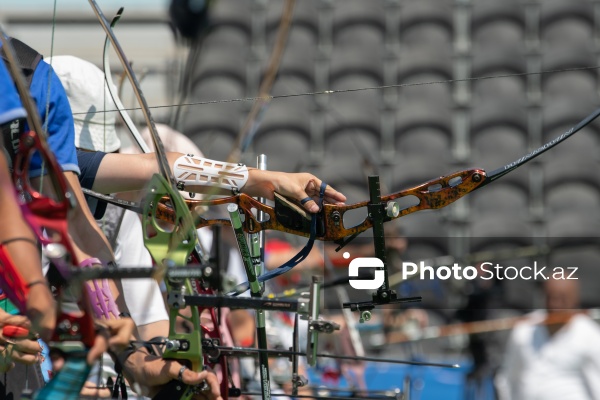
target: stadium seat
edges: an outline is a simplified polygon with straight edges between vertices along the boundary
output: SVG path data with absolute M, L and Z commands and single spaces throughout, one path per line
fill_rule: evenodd
M 383 0 L 374 0 L 366 2 L 361 0 L 335 0 L 332 2 L 333 8 L 333 17 L 334 37 L 336 33 L 350 25 L 371 25 L 377 27 L 384 32 L 385 28 L 385 12 Z
M 583 213 L 596 210 L 600 200 L 600 179 L 596 173 L 600 164 L 597 160 L 583 158 L 578 154 L 574 153 L 567 156 L 557 156 L 550 162 L 544 163 L 544 190 L 549 219 L 560 213 L 572 210 L 578 210 Z
M 293 26 L 300 26 L 311 30 L 316 35 L 318 34 L 319 8 L 320 0 L 303 0 L 301 1 L 296 1 L 294 5 L 293 17 Z M 280 0 L 269 0 L 266 6 L 267 29 L 272 32 L 278 29 L 281 18 L 283 9 L 285 2 Z
M 402 154 L 408 156 L 415 155 L 432 156 L 443 159 L 449 159 L 451 154 L 452 137 L 451 118 L 450 109 L 442 106 L 436 107 L 434 103 L 418 103 L 414 102 L 399 107 L 396 117 L 395 135 L 396 137 L 396 150 Z
M 363 46 L 359 47 L 353 46 L 340 46 L 334 47 L 331 54 L 329 79 L 332 83 L 344 76 L 349 75 L 367 75 L 377 83 L 377 87 L 383 83 L 382 49 L 377 46 Z
M 267 165 L 270 170 L 289 172 L 298 172 L 307 170 L 305 163 L 309 148 L 309 141 L 305 133 L 291 130 L 273 128 L 267 131 L 259 132 L 253 141 L 254 155 L 265 154 L 267 157 Z
M 250 44 L 251 37 L 245 31 L 236 27 L 224 25 L 217 25 L 210 30 L 202 42 L 203 53 L 214 50 L 214 49 L 225 48 L 235 51 L 241 50 L 247 48 Z
M 251 31 L 251 18 L 248 17 L 252 15 L 252 8 L 253 2 L 245 0 L 226 0 L 217 2 L 211 10 L 211 22 L 216 25 L 227 25 L 234 26 L 245 31 L 250 35 Z
M 400 24 L 400 36 L 402 44 L 409 47 L 448 46 L 452 46 L 452 40 L 454 28 L 452 18 L 452 1 L 412 1 L 403 1 L 401 5 Z
M 575 0 L 566 2 L 541 2 L 541 16 L 540 20 L 541 30 L 541 35 L 545 45 L 548 49 L 559 44 L 570 45 L 574 45 L 586 42 L 590 44 L 593 38 L 594 14 L 593 4 L 588 1 Z

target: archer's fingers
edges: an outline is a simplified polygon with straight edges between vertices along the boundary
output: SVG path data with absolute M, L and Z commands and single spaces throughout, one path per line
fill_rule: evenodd
M 32 365 L 40 362 L 41 356 L 39 353 L 35 354 L 28 353 L 15 349 L 11 351 L 9 348 L 9 353 L 10 357 L 13 361 L 28 365 Z
M 330 203 L 337 203 L 346 201 L 346 196 L 336 190 L 331 186 L 327 184 L 324 195 L 324 199 L 328 199 Z M 315 193 L 316 196 L 318 196 L 322 182 L 323 181 L 313 176 L 310 183 L 307 185 L 307 189 L 312 189 Z
M 129 346 L 131 336 L 135 326 L 133 320 L 129 318 L 120 318 L 122 319 L 105 321 L 109 328 L 111 333 L 111 337 L 109 340 L 109 344 L 111 348 L 114 352 L 118 353 L 122 351 Z
M 25 353 L 33 355 L 37 355 L 43 350 L 41 345 L 36 340 L 22 339 L 13 339 L 12 342 L 15 350 Z
M 213 373 L 208 371 L 196 372 L 190 370 L 186 370 L 183 375 L 183 382 L 192 385 L 197 385 L 206 382 L 210 389 L 206 392 L 202 394 L 197 397 L 198 399 L 202 399 L 221 400 L 219 384 L 216 375 Z
M 108 349 L 109 337 L 108 331 L 105 327 L 100 327 L 97 332 L 94 344 L 87 354 L 86 360 L 89 365 L 92 365 L 95 361 L 95 360 L 100 358 L 102 354 Z

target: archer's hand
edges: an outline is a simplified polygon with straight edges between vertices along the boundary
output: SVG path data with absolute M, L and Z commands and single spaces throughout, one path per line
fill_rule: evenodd
M 166 360 L 160 357 L 148 354 L 144 349 L 139 349 L 126 359 L 124 371 L 125 375 L 129 382 L 134 382 L 140 385 L 142 390 L 142 394 L 149 397 L 153 397 L 161 390 L 163 386 L 173 380 L 178 380 L 182 364 L 175 360 Z M 182 375 L 182 382 L 188 385 L 196 385 L 206 382 L 211 390 L 193 397 L 197 400 L 223 400 L 220 394 L 219 384 L 215 374 L 208 371 L 196 372 L 189 369 L 185 369 Z
M 101 322 L 96 321 L 96 324 L 99 329 L 94 343 L 87 356 L 87 361 L 90 365 L 106 351 L 109 349 L 116 354 L 120 353 L 129 346 L 130 340 L 135 326 L 133 320 L 126 318 L 114 320 L 104 320 Z
M 25 316 L 12 315 L 0 310 L 0 372 L 6 372 L 14 367 L 14 362 L 17 362 L 29 365 L 41 362 L 41 353 L 42 349 L 40 344 L 35 340 L 19 338 L 11 338 L 5 337 L 2 333 L 2 329 L 6 326 L 15 326 L 24 328 L 29 330 L 31 326 L 30 322 Z
M 273 201 L 274 197 L 273 193 L 276 192 L 286 197 L 299 201 L 307 197 L 312 197 L 314 201 L 310 201 L 304 204 L 304 208 L 308 211 L 314 213 L 319 211 L 317 204 L 314 200 L 318 198 L 321 181 L 313 175 L 308 173 L 288 173 L 253 169 L 249 169 L 249 178 L 242 191 L 247 194 L 254 197 L 265 197 Z M 324 198 L 324 202 L 332 204 L 342 204 L 346 201 L 346 197 L 341 193 L 334 190 L 331 186 L 327 186 Z
M 47 285 L 43 284 L 31 285 L 26 305 L 28 317 L 30 318 L 32 327 L 31 330 L 39 334 L 41 339 L 47 343 L 51 339 L 56 323 L 56 304 Z

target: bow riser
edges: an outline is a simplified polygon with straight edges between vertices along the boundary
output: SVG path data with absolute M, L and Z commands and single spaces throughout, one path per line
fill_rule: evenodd
M 275 196 L 275 208 L 265 205 L 245 194 L 208 201 L 186 200 L 186 204 L 195 216 L 197 228 L 215 225 L 231 226 L 231 221 L 224 219 L 215 219 L 207 220 L 197 215 L 203 207 L 235 203 L 244 213 L 243 229 L 248 233 L 256 233 L 269 229 L 306 237 L 310 237 L 310 216 L 303 209 L 280 196 Z M 419 203 L 403 209 L 396 215 L 388 215 L 386 222 L 399 218 L 420 210 L 443 208 L 480 187 L 485 182 L 486 174 L 481 168 L 458 172 L 432 180 L 412 188 L 381 197 L 382 204 L 409 196 L 413 196 L 419 199 Z M 359 224 L 349 228 L 344 226 L 344 214 L 350 210 L 354 210 L 368 206 L 368 200 L 356 204 L 342 206 L 326 204 L 318 215 L 317 234 L 316 239 L 324 241 L 337 241 L 360 233 L 372 228 L 373 223 L 368 216 Z M 163 198 L 156 208 L 156 218 L 170 222 L 175 222 L 173 210 L 169 207 L 168 200 Z M 268 221 L 259 222 L 252 212 L 253 208 L 268 215 Z

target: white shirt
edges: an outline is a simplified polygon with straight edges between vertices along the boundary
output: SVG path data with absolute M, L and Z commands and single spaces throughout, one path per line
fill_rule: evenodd
M 144 325 L 162 320 L 168 320 L 168 316 L 158 283 L 153 278 L 143 278 L 141 279 L 122 279 L 123 295 L 132 318 L 137 326 Z M 126 209 L 114 247 L 115 261 L 119 267 L 149 267 L 153 266 L 151 256 L 144 246 L 142 224 L 137 214 Z
M 544 325 L 540 324 L 546 316 L 546 312 L 536 312 L 531 315 L 530 319 L 515 326 L 507 344 L 504 362 L 496 381 L 501 400 L 600 400 L 600 327 L 588 316 L 581 314 L 575 316 L 564 326 L 551 337 Z

